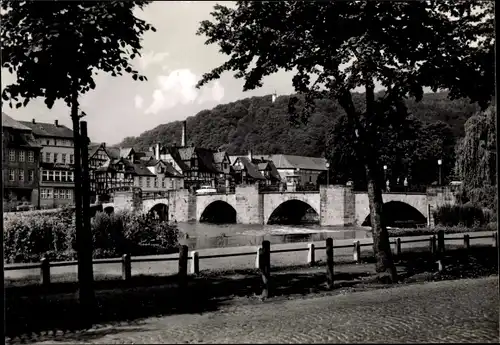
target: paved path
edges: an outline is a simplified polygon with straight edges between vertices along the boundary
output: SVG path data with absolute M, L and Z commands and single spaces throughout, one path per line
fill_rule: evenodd
M 255 255 L 244 256 L 204 259 L 200 259 L 200 270 L 221 270 L 253 268 L 255 264 Z M 178 269 L 178 261 L 150 262 L 132 263 L 132 274 L 154 275 L 159 274 L 163 275 L 176 273 Z M 272 266 L 285 266 L 307 264 L 307 251 L 297 251 L 299 252 L 271 253 Z M 249 252 L 256 253 L 257 246 L 241 246 L 237 247 L 202 249 L 198 251 L 200 256 L 209 255 Z M 121 276 L 121 264 L 94 264 L 94 272 L 95 276 Z M 77 280 L 77 266 L 51 268 L 52 281 L 68 280 L 67 274 L 73 275 L 69 279 Z M 10 271 L 5 271 L 5 278 L 14 280 L 29 277 L 39 278 L 39 268 Z M 352 260 L 353 248 L 334 249 L 335 260 Z M 296 243 L 272 245 L 270 250 L 276 250 L 296 248 L 307 248 L 307 243 Z M 361 238 L 363 239 L 334 240 L 334 246 L 352 245 L 354 241 L 359 240 L 361 244 L 373 242 L 372 238 Z M 414 243 L 402 243 L 402 250 L 404 251 L 416 248 L 429 247 L 429 241 Z M 447 234 L 445 238 L 456 238 L 456 241 L 446 241 L 446 245 L 454 244 L 463 245 L 463 234 Z M 493 245 L 493 238 L 471 239 L 471 245 Z M 372 246 L 361 246 L 362 256 L 372 256 Z M 401 237 L 402 241 L 421 239 L 429 239 L 429 235 Z M 325 250 L 316 250 L 316 260 L 326 260 Z M 491 231 L 469 233 L 471 237 L 478 236 L 492 236 Z M 325 247 L 325 242 L 314 242 L 316 247 Z M 157 256 L 168 258 L 168 257 L 177 258 L 178 254 Z M 396 241 L 392 237 L 390 241 Z
M 148 319 L 140 325 L 116 327 L 90 331 L 79 335 L 75 338 L 60 338 L 61 342 L 66 344 L 87 343 L 111 344 L 116 343 L 326 343 L 334 342 L 351 343 L 363 342 L 380 343 L 421 342 L 499 342 L 499 315 L 498 276 L 480 279 L 448 281 L 411 285 L 387 289 L 367 291 L 333 296 L 277 301 L 256 302 L 252 304 L 232 304 L 221 307 L 218 311 L 201 314 L 188 314 Z M 45 343 L 55 343 L 51 340 Z

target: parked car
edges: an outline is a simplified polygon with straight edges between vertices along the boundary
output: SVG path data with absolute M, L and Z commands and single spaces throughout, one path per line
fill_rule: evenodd
M 200 188 L 196 190 L 196 194 L 204 194 L 217 193 L 217 190 L 211 186 L 207 185 L 203 186 L 200 187 Z
M 29 211 L 34 209 L 34 206 L 28 202 L 23 202 L 16 207 L 16 211 Z

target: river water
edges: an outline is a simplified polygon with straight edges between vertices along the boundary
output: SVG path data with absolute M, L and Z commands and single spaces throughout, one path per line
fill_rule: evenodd
M 345 227 L 339 226 L 323 227 L 315 224 L 295 225 L 255 225 L 233 224 L 223 224 L 201 223 L 193 222 L 191 223 L 179 223 L 177 224 L 183 238 L 182 243 L 188 245 L 190 250 L 197 249 L 224 247 L 251 246 L 260 245 L 263 240 L 269 240 L 271 244 L 279 244 L 299 242 L 322 241 L 329 237 L 338 239 L 372 238 L 371 228 L 357 226 Z

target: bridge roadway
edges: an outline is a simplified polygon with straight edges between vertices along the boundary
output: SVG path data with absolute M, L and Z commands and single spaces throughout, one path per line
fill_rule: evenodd
M 216 311 L 197 314 L 186 314 L 146 319 L 142 324 L 112 327 L 94 330 L 66 339 L 57 339 L 67 344 L 118 344 L 129 343 L 133 344 L 200 343 L 405 343 L 454 343 L 499 343 L 499 313 L 498 276 L 483 279 L 446 281 L 418 284 L 332 296 L 299 298 L 291 300 L 276 300 L 245 302 L 228 302 Z

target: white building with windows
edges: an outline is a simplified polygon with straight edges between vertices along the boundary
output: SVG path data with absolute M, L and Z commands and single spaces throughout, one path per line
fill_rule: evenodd
M 74 193 L 74 156 L 73 131 L 64 125 L 59 124 L 58 119 L 53 123 L 40 123 L 34 120 L 30 121 L 21 121 L 22 124 L 32 129 L 34 137 L 42 148 L 40 154 L 39 176 L 40 186 L 40 208 L 51 208 L 65 206 L 74 204 L 73 191 Z

